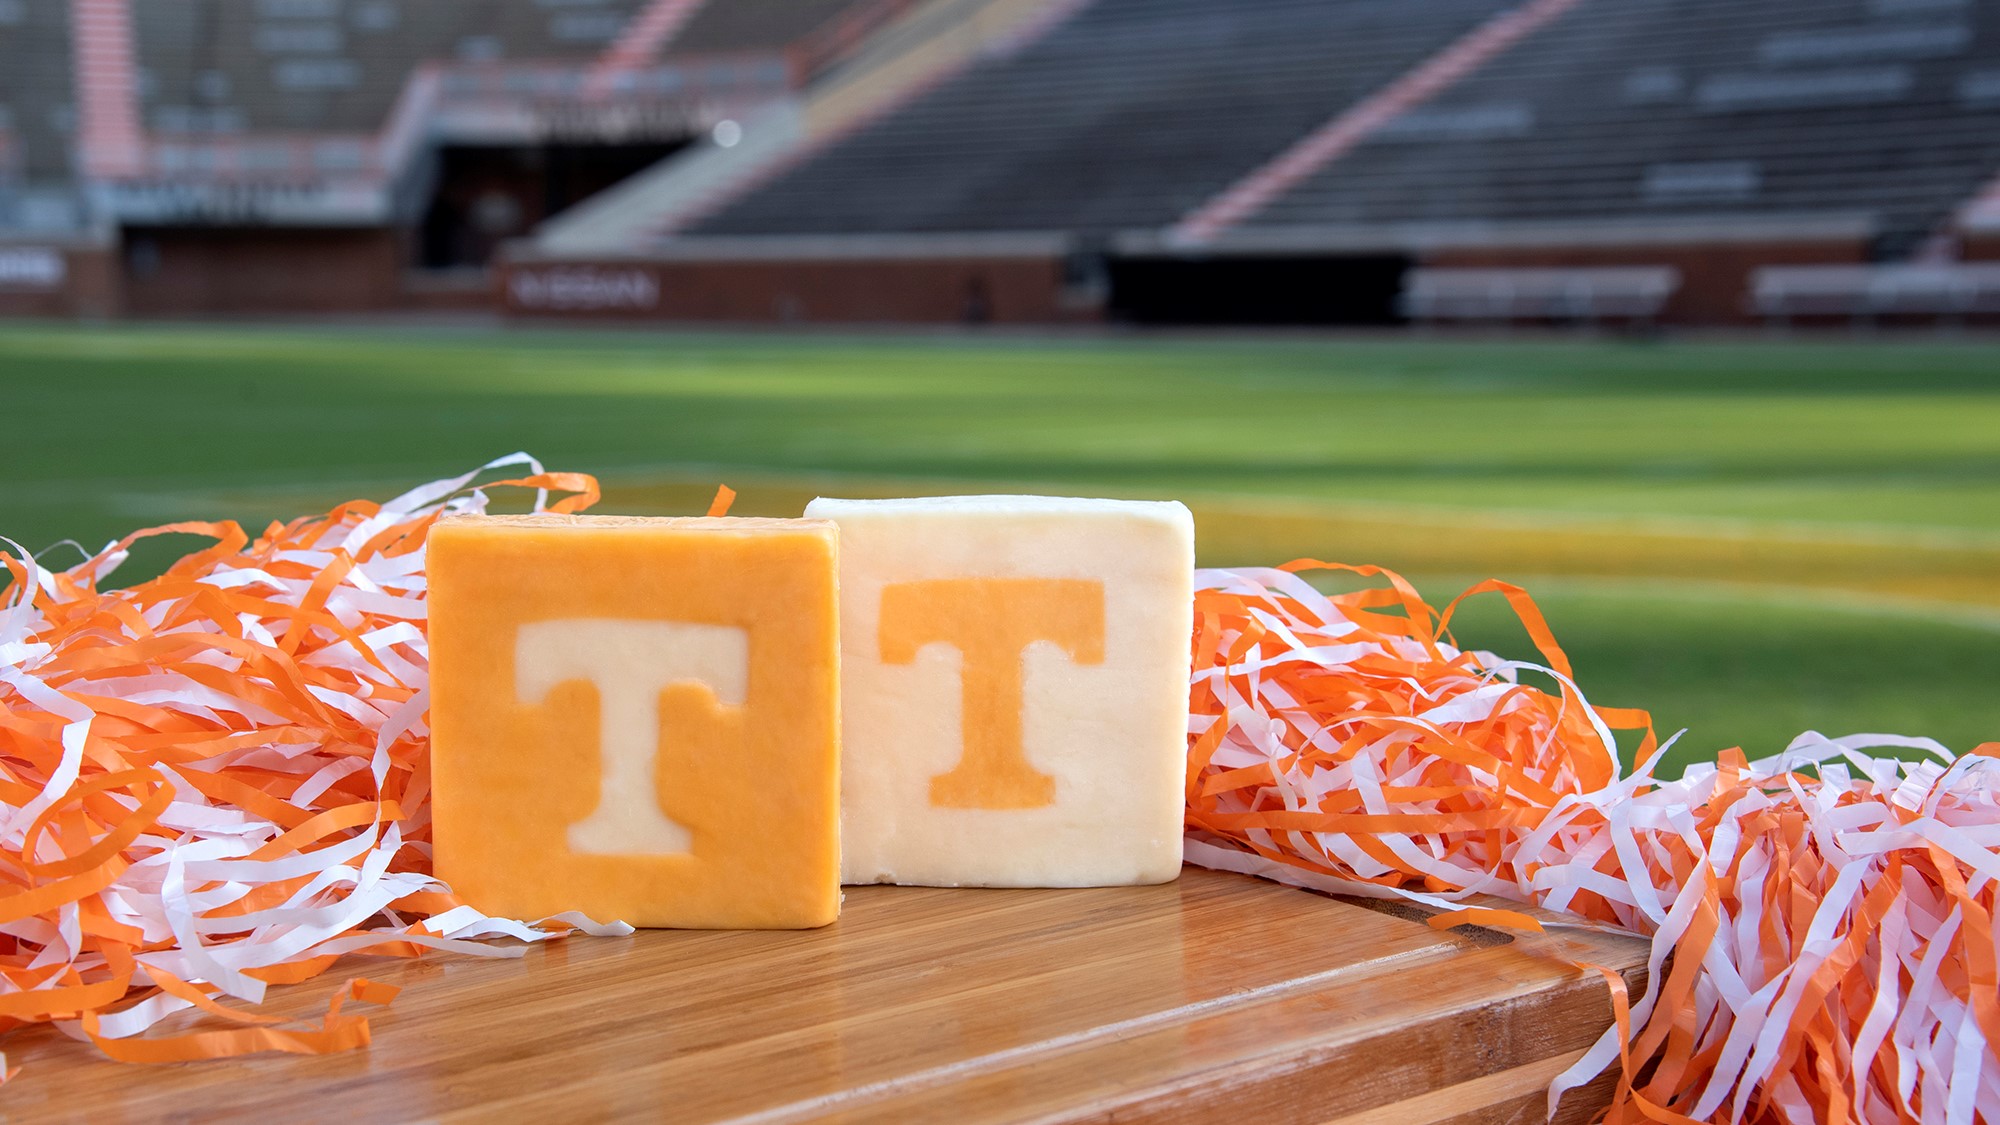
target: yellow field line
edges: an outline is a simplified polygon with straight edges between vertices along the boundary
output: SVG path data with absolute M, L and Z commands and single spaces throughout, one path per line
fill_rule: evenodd
M 1895 612 L 1941 620 L 1968 610 L 2000 610 L 2000 537 L 1945 528 L 1910 528 L 1672 518 L 1591 516 L 1565 512 L 1496 512 L 1428 505 L 1198 492 L 1184 497 L 1196 513 L 1201 557 L 1206 565 L 1268 564 L 1303 556 L 1375 563 L 1420 574 L 1475 574 L 1509 578 L 1671 583 L 1684 590 L 1725 587 L 1792 597 L 1804 592 L 1839 594 L 1849 608 L 1877 602 L 1905 607 Z M 1059 491 L 1076 485 L 816 472 L 796 473 L 697 464 L 612 471 L 605 476 L 605 509 L 635 514 L 703 511 L 717 482 L 726 481 L 739 490 L 738 512 L 788 516 L 825 491 L 859 497 L 962 491 Z M 149 492 L 127 497 L 160 518 L 202 514 L 265 518 L 291 514 L 309 497 L 332 504 L 364 482 L 316 483 L 193 492 Z M 360 491 L 380 494 L 377 481 Z
M 1197 516 L 1201 556 L 1207 565 L 1267 564 L 1303 556 L 1376 563 L 1412 572 L 1690 583 L 1747 590 L 1839 592 L 1851 606 L 1883 599 L 1920 616 L 1972 608 L 2000 609 L 2000 542 L 1915 532 L 1905 541 L 1868 529 L 1856 535 L 1837 525 L 1780 524 L 1761 537 L 1747 521 L 1720 521 L 1704 535 L 1698 521 L 1578 517 L 1569 513 L 1490 513 L 1425 505 L 1349 504 L 1278 497 L 1198 493 L 1184 497 Z M 715 476 L 658 472 L 608 479 L 606 505 L 620 511 L 698 511 L 717 480 L 725 476 L 740 491 L 740 510 L 758 514 L 794 514 L 813 496 L 829 490 L 862 497 L 969 488 L 988 491 L 1010 487 L 990 481 L 901 480 L 833 474 L 791 475 L 721 471 Z
M 1777 607 L 1959 626 L 1981 632 L 2000 633 L 2000 608 L 1890 595 L 1867 596 L 1835 589 L 1806 586 L 1675 579 L 1605 579 L 1556 575 L 1521 575 L 1508 577 L 1540 597 L 1639 599 L 1703 604 L 1734 603 L 1758 607 Z M 1472 584 L 1472 576 L 1428 576 L 1441 587 L 1436 593 L 1443 596 Z

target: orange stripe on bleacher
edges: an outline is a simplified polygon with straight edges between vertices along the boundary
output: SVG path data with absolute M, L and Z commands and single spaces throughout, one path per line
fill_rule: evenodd
M 110 178 L 136 175 L 145 169 L 144 139 L 139 116 L 137 80 L 128 0 L 70 0 L 81 157 L 86 172 L 93 177 Z
M 640 69 L 652 63 L 706 0 L 652 0 L 641 11 L 628 21 L 618 37 L 607 47 L 586 78 L 585 91 L 592 96 L 601 97 L 613 91 L 620 77 Z
M 1349 152 L 1394 119 L 1442 93 L 1527 36 L 1577 6 L 1583 0 L 1531 0 L 1494 17 L 1431 56 L 1375 94 L 1347 108 L 1270 161 L 1256 169 L 1181 219 L 1169 232 L 1170 241 L 1183 244 L 1204 244 L 1262 210 L 1265 206 Z

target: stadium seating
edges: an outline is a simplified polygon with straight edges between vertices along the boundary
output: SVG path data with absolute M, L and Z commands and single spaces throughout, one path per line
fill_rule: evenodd
M 252 131 L 372 132 L 385 122 L 417 64 L 429 61 L 590 60 L 605 48 L 644 0 L 544 0 L 531 4 L 471 0 L 437 3 L 421 0 L 132 0 L 147 127 L 160 135 L 219 134 Z
M 81 223 L 81 213 L 74 192 L 74 162 L 71 156 L 76 114 L 71 86 L 70 16 L 67 0 L 0 0 L 0 58 L 9 61 L 0 67 L 0 232 L 61 232 Z
M 0 0 L 0 234 L 149 228 L 259 226 L 372 228 L 422 250 L 423 268 L 470 266 L 510 239 L 522 260 L 656 252 L 677 260 L 808 253 L 892 262 L 948 244 L 1045 247 L 1048 278 L 1098 271 L 1144 289 L 1149 262 L 1336 260 L 1368 275 L 1370 317 L 1718 320 L 1829 302 L 1863 310 L 1886 301 L 1988 313 L 1953 280 L 1770 276 L 1756 294 L 1745 287 L 1755 267 L 1991 256 L 2000 224 L 2000 0 L 722 0 Z M 437 252 L 476 214 L 485 225 L 475 250 Z
M 1885 257 L 1909 253 L 2000 166 L 2000 5 L 1969 0 L 1589 0 L 1427 105 L 1401 117 L 1252 218 L 1248 226 L 1275 230 L 1419 223 L 1491 223 L 1845 213 L 1872 216 Z
M 1448 225 L 1840 215 L 1866 220 L 1884 257 L 1909 254 L 2000 167 L 2000 5 L 1963 0 L 1590 0 L 1435 97 L 1387 121 L 1352 150 L 1248 218 L 1244 233 Z M 991 61 L 708 217 L 689 232 L 700 236 L 1022 230 L 1098 233 L 1158 229 L 1179 219 L 1322 123 L 1503 7 L 1479 0 L 1099 0 L 1045 39 L 1012 57 Z
M 415 67 L 427 61 L 472 64 L 510 62 L 587 64 L 611 44 L 646 0 L 452 0 L 132 0 L 147 127 L 159 135 L 206 135 L 283 130 L 370 132 L 384 124 Z M 666 47 L 670 57 L 776 51 L 859 5 L 853 0 L 718 0 L 700 5 Z
M 1104 231 L 1163 226 L 1224 187 L 1344 106 L 1383 84 L 1506 5 L 1506 0 L 1099 0 L 1019 52 L 989 60 L 698 223 L 695 234 L 797 234 L 950 231 Z
M 860 8 L 894 9 L 906 6 L 874 0 L 713 0 L 698 7 L 668 46 L 668 57 L 781 49 L 799 41 Z

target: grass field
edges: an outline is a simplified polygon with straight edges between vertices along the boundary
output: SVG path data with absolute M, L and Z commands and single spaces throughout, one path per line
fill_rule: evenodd
M 1013 489 L 1185 497 L 1198 511 L 1204 564 L 1244 564 L 1308 555 L 1403 568 L 1439 602 L 1479 576 L 1507 577 L 1535 590 L 1597 702 L 1651 708 L 1664 732 L 1687 726 L 1680 762 L 1735 744 L 1771 753 L 1802 728 L 1928 734 L 1960 749 L 2000 736 L 2000 347 L 1974 342 L 1675 343 L 1184 337 L 994 338 L 12 326 L 0 331 L 0 533 L 36 549 L 70 537 L 95 546 L 135 526 L 192 518 L 264 521 L 454 473 L 516 448 L 605 479 L 607 511 L 698 511 L 719 480 L 742 490 L 739 512 L 793 514 L 810 495 Z M 1473 607 L 1459 639 L 1519 654 L 1525 639 L 1498 603 Z

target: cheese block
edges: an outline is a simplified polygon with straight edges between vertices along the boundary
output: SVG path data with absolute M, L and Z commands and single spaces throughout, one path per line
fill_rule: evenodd
M 829 924 L 838 914 L 838 661 L 836 611 L 836 528 L 824 521 L 723 518 L 656 519 L 540 515 L 451 517 L 435 525 L 428 540 L 435 871 L 469 902 L 488 913 L 536 919 L 568 910 L 654 927 L 795 928 Z
M 1181 504 L 1014 496 L 870 501 L 815 499 L 806 514 L 840 525 L 844 744 L 842 805 L 844 881 L 957 886 L 1079 886 L 1161 882 L 1180 871 L 1192 601 L 1193 525 Z

